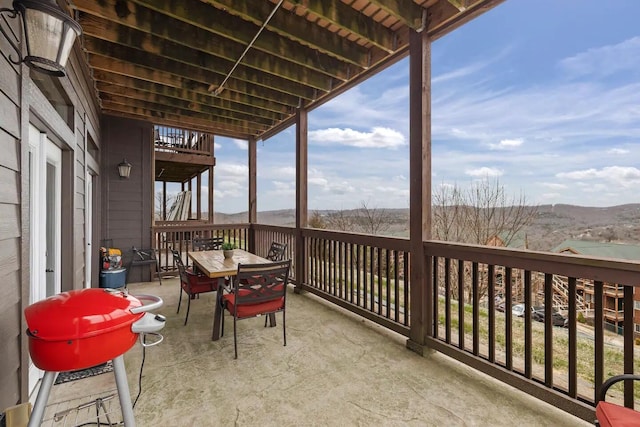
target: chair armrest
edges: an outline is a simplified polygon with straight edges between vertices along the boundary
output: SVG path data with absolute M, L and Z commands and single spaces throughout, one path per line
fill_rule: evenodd
M 640 381 L 640 375 L 630 374 L 620 374 L 622 375 L 617 375 L 610 378 L 605 381 L 602 385 L 600 396 L 600 401 L 605 401 L 607 392 L 610 387 L 619 382 L 627 380 L 634 380 Z

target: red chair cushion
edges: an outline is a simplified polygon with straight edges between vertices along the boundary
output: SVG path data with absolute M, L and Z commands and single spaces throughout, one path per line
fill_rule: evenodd
M 184 290 L 192 295 L 208 292 L 217 291 L 218 287 L 218 279 L 212 279 L 205 276 L 201 276 L 192 274 L 188 274 L 189 287 L 183 282 L 181 283 Z
M 234 314 L 237 308 L 237 318 L 253 317 L 258 315 L 277 311 L 284 308 L 284 297 L 270 301 L 254 304 L 242 304 L 238 306 L 235 305 L 235 293 L 222 295 L 225 302 L 225 306 L 231 314 Z
M 640 412 L 634 410 L 620 405 L 604 401 L 600 401 L 596 407 L 596 417 L 602 427 L 623 427 L 640 426 Z

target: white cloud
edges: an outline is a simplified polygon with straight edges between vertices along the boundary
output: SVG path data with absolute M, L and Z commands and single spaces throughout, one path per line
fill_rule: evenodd
M 523 139 L 502 139 L 498 144 L 490 143 L 489 145 L 490 149 L 496 150 L 500 150 L 511 149 L 521 146 L 524 142 Z
M 245 151 L 248 150 L 248 141 L 244 140 L 237 139 L 233 139 L 233 143 L 240 149 Z
M 487 167 L 480 167 L 482 168 L 470 169 L 465 170 L 465 174 L 470 176 L 477 177 L 495 177 L 503 175 L 503 172 L 499 169 Z
M 612 148 L 608 150 L 607 149 L 607 154 L 620 155 L 628 154 L 630 150 L 618 148 Z
M 247 180 L 248 174 L 248 165 L 229 163 L 222 163 L 215 166 L 215 174 L 222 179 L 225 179 L 229 177 L 234 177 L 236 178 L 241 177 Z
M 214 151 L 220 150 L 222 147 L 222 145 L 220 143 L 216 142 L 214 142 Z
M 613 45 L 608 45 L 589 49 L 586 51 L 564 59 L 559 63 L 560 67 L 569 73 L 573 76 L 582 76 L 591 75 L 599 77 L 605 77 L 619 72 L 632 71 L 637 71 L 640 66 L 640 37 L 637 36 Z
M 343 129 L 337 128 L 332 128 L 310 131 L 308 135 L 311 142 L 329 145 L 341 145 L 365 148 L 396 148 L 407 144 L 403 134 L 393 129 L 381 127 L 375 127 L 369 132 L 362 132 L 347 128 Z
M 559 190 L 561 189 L 565 189 L 568 187 L 564 184 L 556 183 L 544 182 L 540 184 L 543 185 L 541 186 L 551 189 Z
M 598 180 L 607 182 L 627 188 L 633 186 L 640 185 L 640 169 L 633 167 L 610 166 L 599 169 L 591 168 L 584 170 L 580 170 L 569 172 L 558 173 L 556 176 L 561 179 L 584 180 Z

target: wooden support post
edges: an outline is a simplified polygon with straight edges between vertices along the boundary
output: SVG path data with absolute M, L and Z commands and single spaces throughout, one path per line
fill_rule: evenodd
M 249 251 L 255 254 L 256 248 L 254 223 L 257 223 L 257 145 L 255 137 L 251 137 L 248 141 L 248 167 L 249 171 L 248 184 L 248 211 L 249 233 Z
M 308 121 L 307 110 L 302 109 L 298 109 L 296 113 L 296 235 L 295 258 L 295 280 L 296 284 L 300 284 L 304 282 L 307 267 L 306 262 L 306 251 L 304 239 L 302 232 L 308 225 L 308 184 L 307 180 L 308 176 Z M 296 293 L 300 289 L 296 287 Z
M 197 220 L 201 220 L 202 216 L 202 211 L 201 204 L 202 196 L 201 192 L 202 188 L 202 174 L 200 171 L 197 176 L 196 202 L 197 205 L 196 210 L 196 216 Z
M 209 223 L 214 223 L 214 170 L 214 166 L 209 166 L 208 189 L 208 217 Z
M 410 293 L 410 321 L 411 327 L 406 347 L 420 354 L 424 353 L 426 337 L 433 335 L 433 312 L 434 290 L 432 264 L 426 256 L 423 242 L 431 238 L 431 107 L 430 103 L 431 59 L 431 42 L 426 31 L 420 32 L 411 31 L 409 40 L 410 58 L 410 208 L 410 246 L 411 250 Z

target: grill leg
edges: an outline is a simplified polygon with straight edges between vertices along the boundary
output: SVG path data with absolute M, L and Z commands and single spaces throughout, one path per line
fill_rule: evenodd
M 124 363 L 123 354 L 113 359 L 114 372 L 123 419 L 124 425 L 127 427 L 135 427 L 135 422 L 129 388 L 127 380 L 126 369 Z
M 28 427 L 38 427 L 41 425 L 49 395 L 57 373 L 52 371 L 45 371 L 45 372 L 38 394 L 34 408 L 28 423 Z

